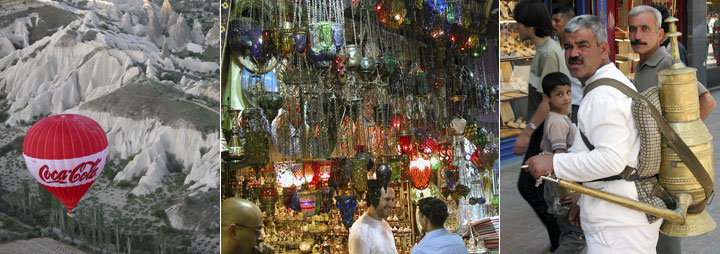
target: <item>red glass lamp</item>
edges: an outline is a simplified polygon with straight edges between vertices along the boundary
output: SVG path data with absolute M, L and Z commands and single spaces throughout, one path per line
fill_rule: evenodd
M 439 146 L 437 140 L 430 136 L 429 136 L 424 139 L 422 143 L 421 148 L 422 153 L 428 155 L 433 153 L 437 151 Z
M 412 150 L 412 134 L 409 130 L 405 129 L 401 130 L 398 137 L 399 139 L 400 146 L 400 150 L 402 154 L 409 154 Z

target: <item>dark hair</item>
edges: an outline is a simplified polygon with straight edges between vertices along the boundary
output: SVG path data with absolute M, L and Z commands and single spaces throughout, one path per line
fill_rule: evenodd
M 443 226 L 448 216 L 447 205 L 442 200 L 433 197 L 423 198 L 424 199 L 419 200 L 418 205 L 420 212 L 421 213 L 430 220 L 431 224 L 437 227 Z
M 539 37 L 545 37 L 552 34 L 552 28 L 551 17 L 546 7 L 542 2 L 535 0 L 530 0 L 528 1 L 523 1 L 517 4 L 514 9 L 513 12 L 514 19 L 525 26 L 535 28 L 535 35 Z
M 377 207 L 382 196 L 381 189 L 385 189 L 386 193 L 389 189 L 389 186 L 384 186 L 381 182 L 380 180 L 367 180 L 367 190 L 366 197 L 367 205 L 370 206 Z
M 569 79 L 566 75 L 561 72 L 554 72 L 546 75 L 542 80 L 542 85 L 543 93 L 548 96 L 551 96 L 551 92 L 558 86 L 570 85 L 571 83 Z
M 669 23 L 663 21 L 669 17 L 670 17 L 670 13 L 668 9 L 666 7 L 660 5 L 654 6 L 652 6 L 660 12 L 661 16 L 661 27 L 664 31 L 666 34 L 670 32 L 669 29 Z
M 554 9 L 553 8 L 552 15 L 554 15 L 560 13 L 566 21 L 568 21 L 573 17 L 575 16 L 575 12 L 572 8 L 565 6 L 561 7 L 558 7 Z

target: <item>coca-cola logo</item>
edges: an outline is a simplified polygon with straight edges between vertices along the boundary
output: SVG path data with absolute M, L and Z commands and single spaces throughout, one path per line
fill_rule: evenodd
M 95 161 L 88 161 L 81 163 L 74 168 L 70 169 L 57 170 L 51 171 L 47 165 L 42 166 L 39 171 L 39 176 L 41 180 L 47 183 L 60 183 L 62 184 L 80 182 L 85 181 L 89 179 L 94 179 L 97 173 L 99 164 L 102 159 L 98 159 Z

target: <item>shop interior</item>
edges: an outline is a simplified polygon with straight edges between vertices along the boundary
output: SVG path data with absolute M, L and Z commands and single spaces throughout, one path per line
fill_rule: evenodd
M 265 242 L 273 246 L 278 253 L 347 253 L 348 229 L 367 208 L 366 198 L 369 178 L 389 183 L 395 190 L 395 207 L 386 221 L 391 225 L 398 253 L 408 253 L 419 240 L 422 231 L 417 220 L 417 201 L 425 197 L 435 197 L 447 202 L 449 215 L 444 228 L 463 237 L 470 253 L 498 252 L 499 209 L 498 164 L 499 148 L 498 1 L 468 0 L 240 0 L 223 2 L 222 11 L 222 166 L 222 198 L 240 197 L 256 202 L 263 212 Z

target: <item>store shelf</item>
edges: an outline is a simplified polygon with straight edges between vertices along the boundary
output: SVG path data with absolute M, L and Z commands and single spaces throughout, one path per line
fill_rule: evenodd
M 624 53 L 622 54 L 616 54 L 615 62 L 622 61 L 639 61 L 639 54 L 635 53 Z
M 528 94 L 527 93 L 526 91 L 515 90 L 515 91 L 502 92 L 500 95 L 500 101 L 502 102 L 506 102 L 514 100 L 526 98 Z
M 511 61 L 524 60 L 532 59 L 534 56 L 535 55 L 531 55 L 529 56 L 511 57 L 505 57 L 500 59 L 501 62 Z
M 523 129 L 517 128 L 505 127 L 501 127 L 501 131 L 503 134 L 501 137 L 501 139 L 513 138 L 518 136 L 521 132 L 522 134 Z

